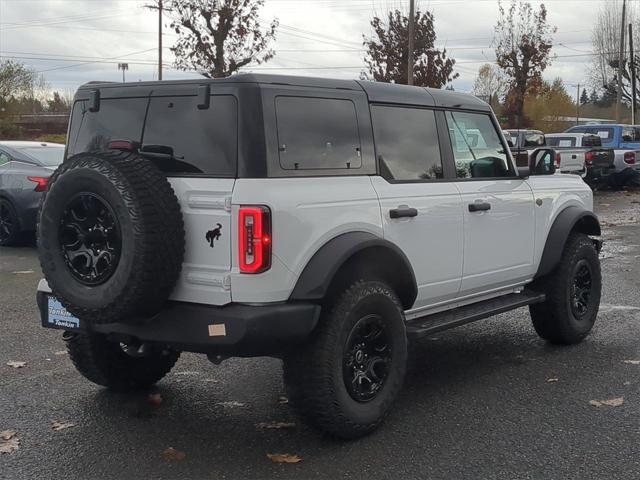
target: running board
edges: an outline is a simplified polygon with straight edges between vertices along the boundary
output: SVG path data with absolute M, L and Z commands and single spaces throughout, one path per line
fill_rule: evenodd
M 525 290 L 521 293 L 514 293 L 441 312 L 409 321 L 406 325 L 407 334 L 408 338 L 417 338 L 437 333 L 469 323 L 532 304 L 545 302 L 545 295 L 537 292 Z

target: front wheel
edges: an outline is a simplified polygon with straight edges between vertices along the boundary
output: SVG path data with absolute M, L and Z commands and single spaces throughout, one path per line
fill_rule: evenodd
M 545 303 L 530 305 L 530 311 L 534 328 L 540 337 L 552 343 L 561 344 L 576 344 L 583 340 L 590 332 L 596 320 L 599 308 L 601 293 L 601 271 L 597 252 L 592 241 L 585 234 L 572 234 L 568 239 L 559 265 L 541 284 L 547 296 Z
M 66 333 L 65 337 L 70 358 L 78 371 L 86 378 L 92 382 L 116 391 L 128 391 L 149 388 L 164 377 L 171 369 L 179 358 L 180 353 L 144 344 L 126 344 L 109 340 L 105 335 L 92 333 Z
M 407 344 L 403 311 L 397 296 L 389 286 L 383 282 L 362 280 L 353 284 L 329 304 L 310 343 L 284 357 L 284 379 L 291 404 L 307 422 L 323 431 L 341 438 L 355 438 L 368 434 L 378 427 L 388 413 L 403 383 L 406 370 L 407 354 Z

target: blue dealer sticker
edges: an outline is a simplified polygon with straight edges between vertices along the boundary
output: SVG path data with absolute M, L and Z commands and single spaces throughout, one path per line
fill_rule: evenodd
M 73 329 L 77 329 L 80 327 L 80 323 L 79 319 L 70 314 L 62 304 L 54 297 L 48 297 L 48 323 L 60 327 Z

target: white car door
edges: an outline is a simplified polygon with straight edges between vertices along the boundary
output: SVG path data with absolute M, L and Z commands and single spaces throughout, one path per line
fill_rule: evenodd
M 463 228 L 461 199 L 454 182 L 443 182 L 443 167 L 436 124 L 436 113 L 430 109 L 375 105 L 371 108 L 377 154 L 382 175 L 370 178 L 379 198 L 385 238 L 400 247 L 411 262 L 418 285 L 418 293 L 414 308 L 445 302 L 456 297 L 459 290 L 462 270 Z
M 464 263 L 460 297 L 486 292 L 521 283 L 534 275 L 534 199 L 532 190 L 525 180 L 518 178 L 505 146 L 489 113 L 450 112 L 445 113 L 456 167 L 457 187 L 461 195 L 464 223 Z M 478 132 L 484 138 L 482 143 L 475 142 Z

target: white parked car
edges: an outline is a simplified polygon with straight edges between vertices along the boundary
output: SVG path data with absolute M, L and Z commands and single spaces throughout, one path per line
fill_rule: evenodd
M 547 145 L 556 151 L 556 169 L 561 173 L 571 173 L 579 175 L 588 181 L 595 181 L 615 171 L 614 160 L 614 150 L 609 148 L 603 148 L 601 138 L 597 135 L 581 133 L 555 133 L 545 135 Z

